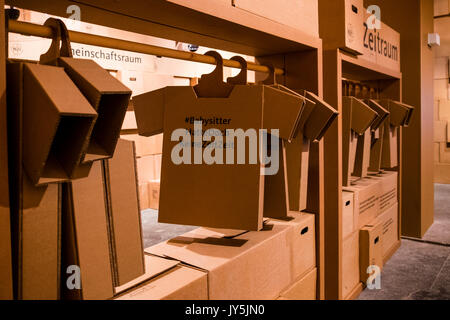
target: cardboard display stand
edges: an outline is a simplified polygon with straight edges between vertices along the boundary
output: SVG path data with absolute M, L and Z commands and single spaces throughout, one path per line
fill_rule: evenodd
M 49 18 L 44 25 L 50 26 L 54 29 L 55 35 L 54 40 L 62 39 L 62 45 L 60 49 L 58 40 L 58 47 L 53 48 L 55 41 L 53 42 L 49 52 L 41 56 L 41 63 L 56 65 L 64 68 L 69 77 L 77 86 L 92 106 L 98 112 L 98 117 L 92 132 L 86 152 L 82 160 L 85 163 L 112 157 L 117 143 L 128 106 L 132 91 L 92 60 L 72 58 L 72 52 L 67 29 L 62 21 L 54 18 Z
M 349 186 L 351 174 L 354 170 L 357 152 L 357 143 L 358 135 L 360 136 L 364 135 L 367 130 L 370 130 L 370 128 L 377 119 L 377 113 L 359 99 L 352 97 L 343 97 L 343 129 L 343 177 L 343 186 Z
M 264 193 L 264 166 L 258 158 L 254 164 L 250 163 L 250 157 L 257 157 L 256 149 L 244 146 L 246 155 L 245 164 L 235 164 L 236 150 L 242 144 L 233 142 L 222 155 L 224 164 L 206 164 L 200 159 L 200 164 L 194 164 L 198 154 L 205 153 L 201 145 L 188 147 L 191 156 L 183 155 L 184 161 L 189 163 L 175 164 L 171 159 L 175 148 L 179 148 L 181 141 L 172 141 L 171 136 L 174 131 L 181 128 L 193 134 L 194 120 L 202 119 L 204 130 L 214 128 L 222 134 L 227 130 L 243 129 L 242 131 L 267 129 L 269 134 L 272 129 L 279 129 L 279 138 L 290 142 L 294 137 L 304 104 L 298 97 L 265 85 L 236 85 L 224 84 L 213 79 L 224 79 L 212 73 L 211 80 L 204 76 L 206 81 L 213 81 L 205 87 L 201 83 L 210 83 L 201 80 L 198 87 L 169 87 L 134 97 L 136 117 L 140 135 L 147 136 L 165 132 L 164 136 L 159 215 L 159 222 L 248 230 L 260 230 L 262 226 Z M 233 164 L 225 164 L 226 155 L 232 151 Z M 197 138 L 193 137 L 187 141 L 204 140 L 197 133 Z M 215 70 L 222 75 L 221 64 Z M 283 170 L 281 163 L 278 170 Z M 280 152 L 284 149 L 279 145 Z M 279 200 L 286 202 L 286 198 Z M 204 95 L 198 96 L 199 92 Z

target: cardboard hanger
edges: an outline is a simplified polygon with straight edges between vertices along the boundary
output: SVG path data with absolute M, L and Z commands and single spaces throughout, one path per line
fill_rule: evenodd
M 231 93 L 234 87 L 232 84 L 226 83 L 223 80 L 223 60 L 221 56 L 218 52 L 214 51 L 209 51 L 204 55 L 210 56 L 215 58 L 216 62 L 216 66 L 215 70 L 211 73 L 202 75 L 200 79 L 198 84 L 194 88 L 195 92 L 199 98 L 227 98 Z

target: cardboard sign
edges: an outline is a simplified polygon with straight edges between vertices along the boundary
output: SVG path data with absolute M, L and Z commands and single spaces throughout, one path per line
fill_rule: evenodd
M 240 144 L 235 142 L 229 146 L 225 145 L 223 156 L 223 164 L 214 163 L 210 165 L 204 163 L 194 164 L 194 156 L 197 151 L 203 153 L 205 148 L 189 148 L 191 156 L 185 160 L 190 163 L 174 164 L 171 158 L 174 149 L 181 141 L 172 141 L 171 136 L 176 129 L 183 129 L 194 134 L 194 120 L 200 120 L 206 129 L 211 129 L 223 135 L 228 129 L 256 130 L 265 129 L 270 133 L 272 129 L 279 129 L 279 138 L 289 142 L 294 138 L 303 107 L 304 101 L 295 96 L 268 86 L 253 85 L 255 86 L 235 85 L 228 98 L 199 98 L 192 87 L 169 87 L 134 97 L 135 111 L 140 135 L 148 136 L 164 132 L 163 153 L 159 210 L 159 222 L 196 225 L 231 229 L 258 230 L 262 228 L 264 192 L 264 166 L 259 160 L 255 151 L 258 145 L 248 146 L 244 145 L 245 163 L 237 164 L 236 151 Z M 231 149 L 234 164 L 225 164 L 225 157 Z M 256 159 L 256 163 L 250 163 L 250 157 Z M 209 145 L 201 142 L 205 146 Z

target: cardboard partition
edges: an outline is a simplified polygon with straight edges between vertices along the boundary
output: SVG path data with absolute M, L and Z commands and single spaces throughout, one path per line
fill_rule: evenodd
M 135 288 L 115 298 L 115 300 L 208 300 L 208 291 L 207 274 L 203 271 L 192 268 L 186 266 L 178 265 L 155 278 L 150 280 Z
M 382 230 L 383 232 L 382 224 L 379 222 L 371 226 L 364 227 L 360 230 L 359 237 L 359 249 L 360 271 L 360 280 L 363 284 L 367 284 L 367 280 L 370 275 L 367 271 L 370 266 L 376 266 L 382 269 L 383 265 L 382 237 Z
M 363 4 L 363 0 L 319 0 L 319 8 L 320 38 L 322 38 L 324 43 L 324 50 L 332 50 L 340 48 L 354 55 L 360 55 L 364 53 L 364 33 L 365 11 Z
M 343 191 L 342 194 L 343 205 L 342 224 L 342 229 L 343 239 L 345 239 L 349 236 L 355 231 L 354 210 L 354 193 L 352 192 Z
M 296 96 L 268 86 L 258 85 L 248 86 L 236 84 L 228 98 L 198 98 L 193 87 L 169 87 L 139 96 L 134 98 L 135 111 L 140 135 L 147 136 L 165 132 L 163 147 L 160 200 L 159 207 L 159 222 L 243 230 L 260 230 L 262 226 L 264 193 L 264 168 L 259 159 L 251 163 L 249 156 L 258 158 L 258 154 L 254 152 L 256 145 L 244 144 L 246 155 L 245 164 L 237 164 L 236 150 L 242 144 L 233 137 L 233 143 L 227 145 L 221 159 L 216 160 L 210 165 L 203 161 L 199 164 L 193 164 L 199 153 L 207 152 L 207 149 L 193 146 L 189 148 L 191 156 L 184 156 L 181 164 L 174 164 L 171 156 L 175 148 L 180 148 L 180 141 L 171 141 L 171 136 L 174 131 L 181 128 L 189 131 L 193 142 L 194 121 L 198 119 L 203 120 L 203 130 L 213 129 L 222 136 L 227 129 L 241 129 L 246 133 L 250 128 L 257 135 L 258 130 L 266 128 L 270 134 L 272 129 L 279 129 L 279 138 L 291 142 L 295 136 L 300 116 L 303 110 L 304 101 Z M 222 161 L 226 163 L 227 159 L 235 164 L 217 164 Z M 285 197 L 276 201 L 287 201 Z M 232 153 L 233 159 L 229 158 L 228 153 Z
M 56 300 L 60 298 L 60 250 L 61 228 L 61 189 L 59 184 L 53 184 L 46 186 L 35 187 L 26 175 L 22 175 L 23 171 L 21 170 L 21 175 L 17 177 L 17 182 L 11 190 L 14 194 L 11 209 L 13 245 L 13 266 L 15 299 L 24 300 Z
M 347 299 L 347 298 L 358 284 L 359 284 L 360 280 L 359 252 L 359 230 L 354 232 L 343 242 L 342 257 L 342 284 L 341 291 L 343 299 Z
M 350 182 L 350 177 L 352 172 L 356 172 L 358 177 L 362 177 L 364 173 L 363 169 L 368 162 L 369 158 L 367 156 L 370 152 L 364 142 L 365 139 L 369 139 L 370 135 L 370 130 L 368 138 L 364 135 L 377 120 L 377 113 L 361 100 L 353 97 L 343 97 L 343 113 L 342 117 L 343 147 L 343 186 L 349 186 Z M 358 150 L 358 136 L 362 136 L 363 141 L 359 145 L 359 153 Z
M 140 276 L 145 272 L 144 268 L 143 246 L 137 177 L 134 142 L 121 139 L 119 139 L 115 153 L 112 159 L 103 161 L 103 168 L 105 177 L 106 193 L 108 201 L 108 222 L 114 269 L 113 268 L 114 286 L 120 286 Z
M 89 162 L 109 158 L 113 156 L 128 106 L 131 95 L 131 90 L 125 86 L 108 72 L 92 60 L 62 57 L 58 59 L 58 64 L 62 66 L 71 79 L 78 87 L 93 107 L 98 112 L 98 117 L 92 132 L 89 142 L 86 154 L 84 155 L 83 162 Z
M 62 286 L 62 299 L 91 300 L 103 300 L 113 297 L 113 287 L 112 262 L 110 254 L 110 245 L 108 233 L 107 208 L 104 191 L 104 178 L 101 162 L 95 162 L 88 177 L 74 181 L 63 185 L 63 244 L 62 271 L 71 266 L 78 266 L 81 279 L 81 288 Z M 63 284 L 70 281 L 68 274 L 61 278 Z
M 66 74 L 63 68 L 27 63 L 9 63 L 7 67 L 9 107 L 10 112 L 16 113 L 15 122 L 17 129 L 14 142 L 21 151 L 24 167 L 33 184 L 40 185 L 64 181 L 74 177 L 79 163 L 86 149 L 91 132 L 97 117 L 96 112 Z
M 399 216 L 398 204 L 396 204 L 387 210 L 377 218 L 382 225 L 382 234 L 381 238 L 383 259 L 385 259 L 390 252 L 393 247 L 397 244 L 400 239 L 398 225 L 398 214 Z
M 160 181 L 158 180 L 150 180 L 148 184 L 148 192 L 149 208 L 152 209 L 157 210 L 159 209 L 160 189 Z
M 315 255 L 314 238 L 314 215 L 299 214 L 294 216 L 294 221 L 288 222 L 268 222 L 262 231 L 256 232 L 239 233 L 234 236 L 225 236 L 224 231 L 201 228 L 147 249 L 144 251 L 158 256 L 171 258 L 206 271 L 208 275 L 208 295 L 210 300 L 258 300 L 275 299 L 301 275 L 316 265 L 307 262 Z
M 373 179 L 368 178 L 364 178 L 355 182 L 349 187 L 344 187 L 343 191 L 354 192 L 354 217 L 355 225 L 357 230 L 364 226 L 369 224 L 377 217 L 379 212 L 380 204 L 381 181 Z
M 303 277 L 295 283 L 289 288 L 283 292 L 277 300 L 298 300 L 303 301 L 312 300 L 316 300 L 317 298 L 316 290 L 317 286 L 317 268 L 315 268 L 309 272 Z
M 372 176 L 371 174 L 370 179 L 379 180 L 380 182 L 380 192 L 379 211 L 378 215 L 382 214 L 393 206 L 398 202 L 398 172 L 394 171 L 385 171 Z

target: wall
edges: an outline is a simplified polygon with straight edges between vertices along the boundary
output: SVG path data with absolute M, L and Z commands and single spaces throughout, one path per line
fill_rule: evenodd
M 433 222 L 434 210 L 433 161 L 433 100 L 433 58 L 432 51 L 427 44 L 427 34 L 433 32 L 433 23 L 434 5 L 432 0 L 365 0 L 363 5 L 368 6 L 374 4 L 379 5 L 381 9 L 381 19 L 401 34 L 402 59 L 401 68 L 403 76 L 402 87 L 403 101 L 417 108 L 410 127 L 403 129 L 403 160 L 402 165 L 404 169 L 402 183 L 403 187 L 402 232 L 404 236 L 422 237 Z

